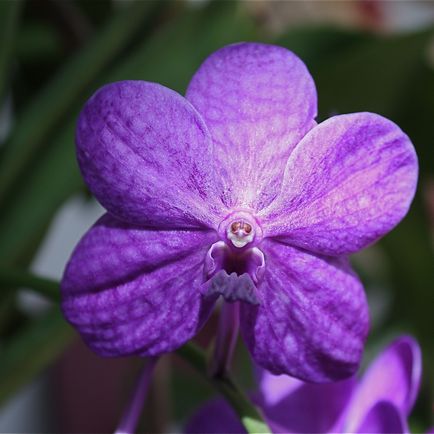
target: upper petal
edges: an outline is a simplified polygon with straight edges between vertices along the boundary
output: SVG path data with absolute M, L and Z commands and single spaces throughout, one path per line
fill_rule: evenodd
M 368 329 L 368 309 L 363 287 L 345 259 L 313 255 L 295 248 L 270 240 L 264 240 L 261 246 L 265 256 L 266 269 L 262 280 L 257 287 L 260 303 L 257 307 L 242 305 L 241 312 L 241 329 L 247 344 L 256 362 L 265 368 L 276 374 L 284 373 L 307 381 L 320 382 L 334 381 L 348 377 L 354 373 L 358 367 Z
M 217 166 L 224 184 L 224 193 L 223 200 L 228 207 L 247 207 L 253 209 L 261 209 L 273 199 L 279 190 L 284 168 L 289 155 L 296 144 L 313 125 L 317 107 L 317 99 L 315 85 L 305 65 L 296 55 L 282 47 L 257 43 L 241 43 L 227 46 L 217 51 L 207 58 L 194 76 L 187 90 L 187 99 L 194 105 L 204 118 L 212 136 L 216 149 Z
M 190 231 L 158 231 L 146 230 L 123 223 L 106 214 L 90 229 L 77 246 L 67 266 L 62 281 L 62 308 L 66 317 L 78 330 L 89 346 L 100 355 L 117 356 L 130 354 L 155 355 L 175 349 L 193 337 L 207 317 L 214 300 L 201 301 L 200 286 L 203 281 L 203 263 L 207 249 L 215 239 L 214 232 Z
M 126 221 L 158 228 L 176 228 L 216 226 L 220 220 L 217 215 L 222 207 L 213 170 L 213 147 L 206 126 L 198 113 L 187 100 L 175 92 L 158 84 L 140 81 L 123 81 L 104 86 L 91 97 L 81 112 L 76 133 L 78 161 L 85 180 L 94 195 L 109 212 Z
M 418 343 L 411 336 L 404 336 L 397 339 L 374 360 L 363 377 L 352 400 L 347 417 L 349 429 L 355 429 L 367 415 L 378 401 L 386 401 L 392 403 L 400 413 L 405 416 L 409 414 L 417 395 L 420 383 L 422 367 L 421 352 Z
M 355 385 L 355 377 L 346 380 L 324 384 L 306 383 L 286 375 L 274 375 L 266 371 L 262 371 L 260 382 L 260 393 L 259 402 L 268 420 L 273 421 L 274 425 L 280 427 L 277 432 L 308 433 L 314 433 L 337 432 L 342 422 L 342 417 Z
M 393 228 L 406 214 L 415 193 L 418 169 L 415 151 L 408 137 L 392 122 L 378 115 L 367 113 L 336 116 L 320 124 L 308 133 L 290 156 L 285 172 L 281 193 L 268 209 L 262 212 L 263 228 L 267 236 L 278 236 L 280 240 L 323 254 L 336 255 L 352 253 L 375 241 Z

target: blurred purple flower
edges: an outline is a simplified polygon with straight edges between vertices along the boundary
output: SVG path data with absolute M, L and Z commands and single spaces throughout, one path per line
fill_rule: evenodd
M 230 302 L 240 302 L 240 330 L 256 362 L 274 373 L 288 373 L 303 379 L 320 382 L 347 377 L 357 370 L 368 329 L 368 310 L 362 285 L 351 269 L 346 256 L 369 245 L 393 228 L 405 216 L 414 194 L 417 180 L 417 158 L 409 138 L 392 122 L 376 114 L 360 113 L 337 116 L 316 125 L 317 99 L 314 83 L 304 64 L 292 52 L 280 47 L 254 43 L 230 45 L 211 55 L 198 70 L 188 87 L 186 98 L 158 84 L 140 81 L 125 81 L 106 85 L 90 98 L 80 115 L 76 135 L 78 160 L 84 179 L 95 196 L 108 211 L 81 240 L 68 264 L 62 282 L 63 312 L 93 350 L 104 356 L 142 355 L 151 356 L 174 350 L 193 337 L 206 320 L 219 294 Z
M 396 340 L 377 357 L 359 381 L 354 377 L 340 382 L 325 384 L 306 383 L 288 376 L 275 376 L 265 371 L 260 371 L 259 390 L 253 399 L 262 409 L 269 425 L 275 433 L 409 433 L 407 418 L 416 399 L 421 377 L 421 355 L 419 345 L 413 338 L 405 336 Z M 204 405 L 190 420 L 187 427 L 187 433 L 241 433 L 245 431 L 234 411 L 223 399 L 216 399 Z

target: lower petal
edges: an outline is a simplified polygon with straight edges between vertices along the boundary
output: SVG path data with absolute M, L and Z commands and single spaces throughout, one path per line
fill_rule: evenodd
M 355 377 L 342 381 L 325 384 L 319 384 L 307 383 L 285 375 L 276 376 L 262 369 L 260 377 L 260 391 L 259 404 L 263 409 L 267 419 L 280 428 L 276 432 L 311 433 L 338 432 L 347 403 L 354 389 Z
M 350 432 L 364 433 L 393 434 L 409 433 L 409 429 L 406 422 L 398 408 L 388 401 L 380 401 L 372 407 L 356 431 L 347 431 Z
M 409 336 L 404 336 L 397 339 L 374 360 L 363 377 L 349 408 L 347 418 L 350 424 L 349 428 L 354 429 L 367 415 L 376 402 L 385 401 L 392 403 L 406 417 L 410 412 L 416 398 L 420 383 L 422 366 L 420 349 L 418 343 Z
M 122 223 L 107 214 L 100 219 L 83 238 L 73 253 L 62 280 L 62 309 L 67 319 L 80 333 L 88 345 L 97 353 L 104 356 L 121 356 L 130 354 L 155 355 L 173 350 L 193 337 L 206 319 L 215 299 L 203 301 L 199 288 L 203 281 L 203 264 L 207 249 L 216 240 L 213 232 L 191 231 L 149 231 Z
M 265 368 L 276 374 L 287 374 L 307 381 L 318 382 L 328 382 L 346 378 L 354 374 L 359 365 L 369 325 L 368 308 L 363 288 L 357 277 L 353 272 L 345 258 L 333 258 L 311 254 L 271 240 L 266 240 L 260 245 L 265 257 L 266 269 L 263 277 L 257 288 L 260 304 L 256 306 L 243 304 L 241 308 L 241 329 L 246 342 L 256 362 Z

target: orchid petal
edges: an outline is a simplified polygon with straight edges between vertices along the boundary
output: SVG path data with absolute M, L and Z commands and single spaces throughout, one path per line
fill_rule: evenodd
M 356 431 L 347 431 L 349 432 L 385 434 L 405 434 L 410 432 L 406 422 L 398 408 L 388 401 L 379 401 L 371 408 L 362 422 Z
M 219 434 L 223 433 L 230 434 L 235 434 L 246 433 L 246 431 L 232 407 L 224 400 L 220 398 L 216 398 L 207 402 L 198 409 L 189 420 L 186 426 L 185 433 L 190 434 Z
M 218 182 L 212 169 L 213 151 L 208 131 L 201 117 L 187 100 L 175 92 L 158 84 L 140 81 L 123 81 L 104 86 L 90 98 L 80 115 L 76 136 L 78 161 L 84 178 L 91 191 L 108 211 L 122 220 L 155 228 L 166 228 L 173 229 L 195 227 L 214 227 L 220 222 L 219 213 L 222 206 L 219 196 Z
M 187 91 L 186 97 L 202 115 L 211 133 L 216 151 L 216 164 L 224 184 L 224 203 L 229 207 L 247 207 L 254 210 L 261 209 L 273 199 L 279 190 L 286 162 L 294 146 L 314 124 L 317 107 L 316 89 L 313 80 L 304 64 L 296 55 L 284 48 L 260 43 L 242 43 L 227 46 L 217 51 L 207 58 L 193 77 Z
M 396 340 L 375 359 L 363 377 L 349 408 L 347 418 L 350 422 L 349 428 L 354 429 L 367 414 L 377 401 L 386 401 L 392 403 L 405 417 L 410 413 L 416 398 L 420 384 L 422 367 L 421 363 L 421 352 L 416 340 L 409 336 L 404 336 Z
M 121 356 L 131 354 L 150 356 L 174 350 L 194 336 L 207 318 L 215 299 L 202 300 L 200 289 L 203 278 L 203 262 L 207 249 L 215 240 L 215 232 L 191 231 L 153 231 L 131 226 L 106 214 L 90 229 L 77 246 L 67 266 L 62 282 L 62 307 L 65 317 L 74 325 L 88 345 L 97 353 L 104 356 Z
M 281 428 L 274 432 L 292 433 L 312 433 L 337 432 L 342 423 L 342 415 L 356 384 L 355 377 L 342 381 L 323 384 L 306 383 L 292 377 L 284 375 L 274 375 L 263 369 L 260 380 L 260 386 L 261 396 L 258 404 L 263 408 L 267 419 L 273 421 L 274 425 Z
M 266 236 L 277 236 L 280 241 L 326 255 L 339 255 L 352 253 L 374 242 L 397 225 L 407 212 L 415 192 L 418 171 L 415 151 L 408 137 L 392 122 L 378 115 L 367 113 L 357 113 L 332 117 L 318 125 L 305 136 L 291 155 L 287 165 L 280 195 L 261 215 Z
M 265 407 L 271 407 L 276 405 L 295 392 L 306 383 L 294 377 L 287 375 L 275 375 L 264 369 L 259 367 L 255 371 L 259 386 L 261 400 L 264 404 Z
M 264 275 L 257 288 L 260 304 L 256 306 L 242 304 L 241 309 L 241 330 L 252 355 L 258 364 L 276 374 L 287 374 L 307 381 L 318 382 L 328 382 L 346 378 L 352 375 L 358 368 L 369 324 L 367 303 L 362 285 L 344 258 L 334 258 L 311 254 L 271 240 L 264 240 L 261 246 L 265 259 L 266 267 Z

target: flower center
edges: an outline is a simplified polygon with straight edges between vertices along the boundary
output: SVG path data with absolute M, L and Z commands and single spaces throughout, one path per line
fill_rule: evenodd
M 231 224 L 227 230 L 227 237 L 232 243 L 235 247 L 240 248 L 244 247 L 244 246 L 252 241 L 254 237 L 254 232 L 252 227 L 249 223 L 242 221 L 236 221 Z
M 254 304 L 259 303 L 256 292 L 256 286 L 261 278 L 265 269 L 265 260 L 263 252 L 257 247 L 262 238 L 262 230 L 258 221 L 247 211 L 237 211 L 228 215 L 220 224 L 218 230 L 220 240 L 212 245 L 207 254 L 205 262 L 205 282 L 202 289 L 203 295 L 221 295 L 228 301 L 243 301 Z
M 237 211 L 228 215 L 221 223 L 218 229 L 221 239 L 225 241 L 230 247 L 235 248 L 235 251 L 245 248 L 250 248 L 258 244 L 262 237 L 262 231 L 258 222 L 252 215 L 252 214 L 246 211 Z

